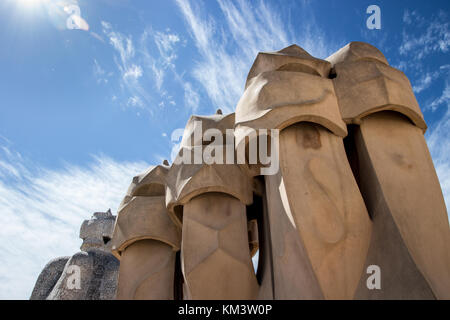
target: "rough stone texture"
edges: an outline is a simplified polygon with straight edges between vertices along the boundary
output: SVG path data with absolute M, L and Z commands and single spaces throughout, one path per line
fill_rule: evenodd
M 112 249 L 114 254 L 119 258 L 122 251 L 132 243 L 144 239 L 152 239 L 165 242 L 176 250 L 180 249 L 181 234 L 180 229 L 175 226 L 167 213 L 164 196 L 155 196 L 151 197 L 143 196 L 135 196 L 129 202 L 124 205 L 119 213 L 116 224 L 112 241 Z
M 444 201 L 429 153 L 421 129 L 414 126 L 405 118 L 398 114 L 385 112 L 371 115 L 363 120 L 356 136 L 358 156 L 365 160 L 360 169 L 360 185 L 366 200 L 366 204 L 379 235 L 374 234 L 366 264 L 378 264 L 383 270 L 385 287 L 378 291 L 360 290 L 360 295 L 376 298 L 410 299 L 417 298 L 423 299 L 432 298 L 448 299 L 450 284 L 450 234 Z
M 123 206 L 127 204 L 134 196 L 145 196 L 149 197 L 156 196 L 164 196 L 165 194 L 166 177 L 169 169 L 169 166 L 164 163 L 163 165 L 151 166 L 143 173 L 134 177 L 133 178 L 126 195 L 120 205 L 118 211 L 120 212 Z
M 409 81 L 403 72 L 389 66 L 382 53 L 374 47 L 368 44 L 360 42 L 353 42 L 326 59 L 332 62 L 336 73 L 336 77 L 333 81 L 338 99 L 342 117 L 346 123 L 351 123 L 360 124 L 362 118 L 373 113 L 388 110 L 399 112 L 410 118 L 413 123 L 424 131 L 426 130 L 426 125 L 422 114 L 413 92 Z
M 331 67 L 326 61 L 313 58 L 299 47 L 292 46 L 275 53 L 267 53 L 258 56 L 248 76 L 246 89 L 236 108 L 236 125 L 238 129 L 253 128 L 281 129 L 279 154 L 281 172 L 275 176 L 266 176 L 266 181 L 271 243 L 272 243 L 273 293 L 275 299 L 315 298 L 348 299 L 353 297 L 362 272 L 370 240 L 371 226 L 368 213 L 346 157 L 342 137 L 347 136 L 347 129 L 342 119 L 333 82 L 319 66 L 328 66 L 329 72 Z M 237 145 L 243 140 L 238 130 Z
M 107 212 L 95 212 L 90 220 L 85 220 L 82 225 L 80 229 L 80 238 L 83 239 L 83 242 L 80 249 L 83 251 L 87 251 L 94 248 L 102 251 L 110 252 L 111 248 L 111 243 L 110 241 L 115 222 L 115 217 L 111 213 L 109 209 Z
M 77 253 L 70 257 L 63 257 L 55 259 L 48 263 L 38 278 L 34 288 L 30 299 L 37 300 L 108 300 L 115 299 L 119 265 L 119 261 L 110 253 L 112 232 L 115 220 L 115 215 L 114 217 L 109 210 L 106 212 L 95 212 L 90 220 L 85 220 L 80 229 L 80 236 L 83 240 L 81 247 L 82 251 Z M 76 276 L 79 275 L 79 286 L 74 286 Z
M 260 129 L 277 129 L 281 130 L 293 124 L 303 121 L 315 122 L 327 128 L 339 136 L 344 137 L 347 133 L 346 125 L 342 119 L 336 97 L 332 80 L 327 78 L 328 73 L 321 70 L 326 66 L 329 70 L 331 66 L 329 62 L 313 58 L 298 46 L 291 46 L 288 52 L 265 53 L 258 56 L 248 76 L 246 89 L 236 107 L 236 145 L 242 144 L 247 128 Z M 312 68 L 309 61 L 314 61 L 313 66 L 317 72 L 311 72 L 303 67 Z M 310 57 L 305 59 L 305 54 Z M 294 64 L 291 60 L 297 61 Z
M 119 283 L 117 295 L 117 299 L 125 299 L 146 300 L 161 299 L 170 300 L 174 299 L 174 292 L 175 252 L 172 247 L 161 241 L 144 239 L 134 242 L 125 249 L 122 253 L 120 263 Z
M 379 50 L 368 44 L 357 42 L 348 45 L 328 59 L 334 64 L 337 76 L 333 79 L 342 115 L 346 122 L 359 124 L 348 138 L 352 142 L 347 149 L 352 149 L 350 159 L 375 230 L 382 234 L 373 234 L 366 265 L 375 264 L 381 267 L 385 286 L 380 290 L 367 290 L 360 286 L 356 297 L 384 299 L 417 298 L 427 298 L 450 299 L 450 231 L 445 203 L 436 173 L 423 134 L 426 126 L 409 82 L 403 73 L 389 66 Z M 368 277 L 363 273 L 362 278 Z
M 281 174 L 279 171 L 278 174 L 265 177 L 267 197 L 268 222 L 270 228 L 267 232 L 268 241 L 270 241 L 271 247 L 271 253 L 269 259 L 272 265 L 273 283 L 270 277 L 263 278 L 261 283 L 260 294 L 263 298 L 268 286 L 273 285 L 273 299 L 322 299 L 323 295 L 302 240 L 298 235 L 297 227 L 293 222 Z M 259 261 L 268 265 L 268 261 Z
M 165 191 L 168 167 L 165 164 L 151 167 L 141 175 L 134 177 L 126 195 L 120 206 L 117 220 L 114 230 L 112 242 L 112 249 L 114 254 L 120 261 L 120 266 L 117 299 L 174 299 L 175 276 L 176 260 L 176 251 L 180 249 L 181 235 L 181 229 L 170 219 L 165 203 Z
M 257 281 L 252 266 L 245 206 L 252 204 L 252 182 L 241 166 L 236 164 L 236 155 L 233 153 L 232 164 L 227 164 L 228 149 L 224 149 L 222 164 L 208 164 L 203 162 L 196 164 L 174 163 L 168 172 L 168 186 L 166 196 L 166 202 L 174 221 L 182 226 L 182 242 L 181 257 L 186 299 L 251 299 L 257 297 Z M 187 123 L 178 158 L 182 157 L 185 152 L 193 152 L 198 148 L 202 154 L 213 145 L 217 145 L 221 148 L 229 146 L 233 149 L 234 143 L 224 140 L 227 130 L 234 128 L 234 114 L 224 115 L 219 114 L 211 116 L 192 116 Z M 211 128 L 215 128 L 217 135 L 213 143 L 201 139 L 205 138 L 204 133 Z M 195 121 L 201 121 L 202 128 L 195 128 Z M 176 207 L 183 213 L 177 215 Z M 223 137 L 222 142 L 218 141 L 219 137 Z M 214 286 L 208 285 L 214 281 Z
M 129 206 L 137 197 L 133 193 L 146 178 L 140 176 L 128 192 L 121 214 L 129 217 L 130 230 L 140 230 L 139 222 L 145 224 L 165 211 L 181 230 L 181 262 L 178 267 L 170 242 L 172 227 L 162 230 L 156 222 L 144 232 L 150 240 L 132 245 L 123 252 L 123 279 L 127 279 L 129 293 L 123 296 L 134 298 L 172 298 L 172 287 L 185 291 L 178 298 L 193 299 L 448 299 L 450 295 L 450 232 L 443 196 L 423 135 L 426 125 L 408 80 L 402 72 L 391 67 L 382 53 L 371 45 L 360 42 L 352 42 L 325 60 L 314 58 L 295 44 L 279 51 L 258 54 L 247 78 L 245 89 L 233 115 L 191 116 L 187 124 L 176 161 L 165 169 L 167 179 L 159 181 L 160 187 L 148 182 L 148 196 L 165 198 L 165 208 L 147 204 L 140 207 Z M 237 164 L 183 163 L 184 156 L 208 149 L 214 143 L 201 140 L 206 129 L 216 129 L 215 143 L 233 127 L 235 142 L 222 141 L 217 145 L 226 147 L 224 161 L 229 147 L 246 150 L 245 162 Z M 256 139 L 254 129 L 279 129 L 279 149 L 270 143 L 271 152 L 278 152 L 280 164 L 277 174 L 261 177 L 258 170 L 267 164 L 259 162 L 255 164 L 249 161 L 250 139 Z M 367 288 L 367 268 L 372 265 L 380 266 L 381 289 Z M 251 267 L 251 256 L 259 249 L 259 264 L 255 275 Z M 185 283 L 176 282 L 180 267 Z M 195 121 L 201 121 L 202 129 L 196 132 Z
M 309 74 L 327 78 L 331 68 L 331 64 L 327 61 L 313 57 L 303 49 L 294 44 L 276 52 L 259 52 L 249 72 L 247 79 L 245 88 L 248 89 L 249 81 L 260 74 L 269 71 L 290 71 Z
M 313 269 L 321 288 L 323 296 L 327 299 L 352 299 L 362 272 L 370 240 L 371 230 L 371 223 L 361 195 L 347 160 L 342 139 L 319 126 L 308 123 L 299 123 L 282 131 L 280 135 L 280 167 L 283 179 L 286 199 L 286 207 L 290 208 L 290 218 L 294 224 L 307 252 Z
M 184 207 L 182 251 L 183 271 L 189 299 L 253 299 L 257 296 L 258 286 L 251 262 L 247 232 L 247 223 L 245 213 L 245 206 L 237 199 L 223 193 L 206 193 L 192 199 Z
M 245 89 L 234 113 L 223 115 L 220 110 L 213 116 L 192 116 L 188 121 L 175 162 L 152 167 L 134 178 L 120 206 L 112 241 L 105 241 L 112 230 L 110 213 L 97 213 L 82 225 L 83 251 L 70 258 L 64 266 L 64 258 L 50 263 L 40 276 L 31 298 L 70 299 L 108 299 L 113 297 L 118 261 L 108 252 L 109 248 L 121 262 L 117 299 L 450 299 L 450 231 L 446 208 L 435 170 L 423 135 L 426 125 L 408 80 L 402 72 L 391 67 L 378 49 L 366 43 L 352 42 L 325 60 L 314 58 L 295 44 L 279 51 L 258 54 L 247 78 Z M 266 163 L 250 163 L 248 134 L 255 129 L 279 129 L 279 148 L 270 143 L 271 152 L 278 152 L 280 162 L 278 173 L 260 177 L 258 172 Z M 187 164 L 180 160 L 189 154 L 194 162 L 194 150 L 210 151 L 213 146 L 224 147 L 223 163 L 232 149 L 245 147 L 245 161 L 229 164 L 204 163 Z M 380 266 L 381 288 L 369 290 L 367 269 L 372 265 Z M 73 265 L 79 266 L 83 275 L 79 291 L 66 288 L 72 277 L 70 270 Z M 259 251 L 259 264 L 255 274 L 250 260 Z M 212 141 L 202 140 L 207 129 L 215 129 Z M 234 129 L 234 141 L 223 140 L 229 129 Z M 202 129 L 196 131 L 195 121 L 201 121 Z
M 56 258 L 47 263 L 47 264 L 39 275 L 32 293 L 30 299 L 31 300 L 45 300 L 49 295 L 58 281 L 62 274 L 65 266 L 70 257 L 68 256 L 66 257 L 62 257 Z
M 207 192 L 219 192 L 227 194 L 239 199 L 248 206 L 252 201 L 252 190 L 251 181 L 244 173 L 241 167 L 234 164 L 226 165 L 227 152 L 225 151 L 223 155 L 223 164 L 215 164 L 209 165 L 202 162 L 198 164 L 194 163 L 194 153 L 196 148 L 200 149 L 201 156 L 206 148 L 210 147 L 207 141 L 202 141 L 203 133 L 207 130 L 213 128 L 217 129 L 218 134 L 222 135 L 222 142 L 219 147 L 226 146 L 227 142 L 225 138 L 226 130 L 234 128 L 234 113 L 227 115 L 218 114 L 211 116 L 191 116 L 187 123 L 181 143 L 179 152 L 168 173 L 167 180 L 166 204 L 172 219 L 180 228 L 182 224 L 182 218 L 176 210 L 176 207 L 181 207 L 194 197 Z M 191 162 L 188 164 L 182 163 L 183 157 L 186 153 L 190 155 Z M 195 123 L 201 121 L 201 126 L 196 132 Z M 231 149 L 235 148 L 232 140 L 231 145 Z M 232 158 L 233 163 L 236 163 L 236 159 Z
M 57 283 L 47 298 L 47 300 L 110 300 L 115 299 L 116 293 L 118 272 L 119 266 L 119 261 L 111 254 L 98 249 L 91 249 L 87 252 L 79 252 L 72 256 L 67 263 L 62 274 Z M 71 277 L 74 273 L 71 269 L 72 265 L 80 268 L 80 288 L 71 288 L 69 284 Z

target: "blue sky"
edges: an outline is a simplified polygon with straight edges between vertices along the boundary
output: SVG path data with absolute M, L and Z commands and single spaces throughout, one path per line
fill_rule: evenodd
M 366 41 L 381 49 L 391 65 L 404 71 L 410 80 L 429 127 L 426 136 L 448 205 L 450 202 L 449 132 L 450 72 L 450 1 L 238 1 L 203 1 L 181 0 L 174 1 L 84 0 L 1 0 L 0 6 L 0 157 L 0 298 L 28 298 L 40 269 L 53 257 L 75 254 L 81 242 L 78 238 L 79 225 L 95 211 L 116 209 L 133 175 L 170 157 L 175 143 L 170 136 L 182 129 L 191 113 L 212 114 L 218 108 L 232 112 L 242 92 L 246 75 L 258 51 L 272 51 L 296 43 L 316 57 L 325 58 L 350 41 Z M 366 28 L 367 8 L 372 3 L 381 8 L 381 30 L 370 30 Z M 80 29 L 68 29 L 66 6 L 77 5 L 81 13 Z

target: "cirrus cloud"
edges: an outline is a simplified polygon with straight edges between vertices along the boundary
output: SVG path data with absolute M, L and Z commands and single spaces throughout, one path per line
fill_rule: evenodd
M 67 164 L 59 169 L 50 169 L 39 166 L 24 158 L 6 143 L 0 147 L 0 223 L 2 229 L 0 239 L 0 299 L 27 299 L 30 295 L 38 275 L 48 261 L 59 256 L 71 255 L 78 251 L 81 241 L 78 236 L 80 226 L 83 220 L 89 218 L 93 212 L 110 209 L 116 210 L 133 176 L 147 168 L 148 164 L 144 162 L 120 162 L 104 155 L 93 156 L 92 161 L 86 166 Z

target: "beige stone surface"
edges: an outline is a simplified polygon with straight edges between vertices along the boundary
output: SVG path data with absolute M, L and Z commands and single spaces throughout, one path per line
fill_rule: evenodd
M 150 166 L 147 170 L 141 174 L 133 177 L 132 181 L 122 202 L 119 207 L 118 211 L 135 196 L 164 196 L 165 194 L 166 181 L 167 173 L 169 169 L 169 165 L 163 164 L 164 165 Z
M 217 129 L 225 135 L 226 129 L 232 129 L 234 126 L 235 118 L 235 114 L 231 113 L 223 115 L 219 108 L 219 112 L 213 115 L 206 116 L 204 115 L 192 115 L 189 119 L 186 125 L 180 145 L 180 148 L 193 146 L 197 146 L 202 145 L 203 141 L 200 140 L 195 134 L 195 122 L 202 122 L 202 134 L 209 129 Z
M 419 106 L 414 95 L 409 81 L 403 72 L 389 66 L 379 50 L 368 44 L 360 42 L 355 42 L 344 47 L 327 59 L 332 62 L 335 70 L 336 76 L 333 80 L 343 119 L 347 123 L 352 123 L 359 124 L 362 118 L 372 113 L 387 110 L 396 111 L 405 115 L 420 128 L 425 131 L 427 127 L 424 120 Z
M 315 75 L 296 71 L 284 70 L 280 71 L 266 71 L 250 79 L 248 85 L 236 107 L 236 129 L 248 127 L 255 129 L 283 129 L 295 123 L 302 121 L 314 122 L 320 124 L 336 134 L 343 137 L 347 134 L 345 123 L 342 121 L 335 94 L 332 80 Z M 237 146 L 241 143 L 243 138 L 242 134 L 237 133 L 236 140 Z
M 246 142 L 255 129 L 276 129 L 281 130 L 299 122 L 313 122 L 323 126 L 343 138 L 347 133 L 346 125 L 342 119 L 336 97 L 332 80 L 328 78 L 331 65 L 328 61 L 315 58 L 295 44 L 277 52 L 269 53 L 260 53 L 255 60 L 247 78 L 246 88 L 236 107 L 235 131 L 236 143 L 237 148 L 248 147 Z M 260 168 L 256 165 L 249 165 L 249 175 L 256 175 Z
M 169 181 L 173 181 L 166 195 L 166 203 L 170 216 L 177 225 L 181 227 L 182 223 L 182 216 L 178 215 L 175 207 L 184 205 L 194 197 L 201 194 L 209 192 L 219 192 L 231 195 L 239 199 L 245 204 L 250 204 L 252 201 L 252 187 L 251 182 L 241 167 L 234 165 L 197 165 L 193 164 L 183 165 L 176 165 L 174 164 L 169 175 Z
M 195 196 L 208 192 L 219 192 L 231 195 L 247 205 L 252 202 L 252 186 L 251 181 L 240 166 L 233 164 L 226 164 L 226 151 L 223 155 L 223 164 L 208 164 L 204 163 L 202 158 L 200 163 L 194 164 L 194 156 L 195 148 L 200 148 L 201 156 L 208 145 L 208 143 L 197 138 L 194 132 L 194 121 L 201 121 L 202 125 L 202 129 L 199 136 L 203 138 L 203 133 L 207 130 L 213 128 L 217 129 L 222 135 L 226 135 L 226 129 L 233 129 L 234 123 L 234 114 L 225 115 L 217 114 L 212 116 L 192 116 L 187 123 L 178 154 L 167 175 L 166 205 L 169 211 L 170 216 L 177 225 L 181 227 L 182 223 L 182 219 L 181 212 L 176 210 L 187 203 Z M 190 153 L 192 162 L 186 164 L 181 162 L 184 153 Z M 234 141 L 231 141 L 231 149 L 234 150 Z M 223 143 L 226 144 L 226 139 L 223 137 Z M 236 163 L 234 156 L 233 163 Z
M 165 163 L 162 165 L 151 167 L 141 175 L 134 177 L 125 197 L 120 206 L 112 240 L 112 251 L 121 262 L 119 273 L 117 299 L 174 299 L 176 252 L 180 249 L 181 235 L 181 229 L 176 226 L 169 217 L 165 202 L 166 178 L 169 166 Z
M 280 167 L 288 203 L 284 204 L 290 208 L 288 215 L 298 232 L 299 236 L 302 240 L 323 294 L 326 299 L 352 299 L 355 292 L 357 284 L 363 271 L 370 239 L 371 227 L 369 216 L 347 160 L 342 139 L 316 124 L 299 123 L 282 131 L 280 135 Z
M 351 139 L 348 143 L 350 148 L 349 159 L 356 176 L 367 207 L 370 212 L 373 228 L 370 247 L 364 269 L 372 265 L 380 266 L 381 275 L 381 289 L 369 290 L 366 283 L 369 274 L 362 274 L 354 299 L 435 299 L 433 292 L 413 260 L 404 242 L 389 210 L 386 206 L 382 189 L 377 181 L 371 162 L 363 142 L 359 126 L 356 126 L 348 132 Z
M 159 196 L 148 197 L 142 196 L 135 196 L 122 208 L 118 215 L 113 237 L 112 242 L 112 249 L 114 254 L 120 259 L 121 253 L 132 243 L 140 240 L 149 239 L 157 240 L 165 243 L 169 245 L 176 251 L 180 249 L 181 234 L 181 230 L 175 226 L 169 217 L 165 205 L 165 196 Z
M 236 106 L 236 126 L 249 126 L 256 129 L 282 129 L 294 123 L 302 121 L 308 121 L 320 124 L 341 136 L 346 136 L 346 127 L 341 117 L 335 95 L 332 80 L 300 72 L 282 71 L 269 71 L 254 77 Z M 238 137 L 237 144 L 241 141 Z
M 423 134 L 426 129 L 422 114 L 412 91 L 409 81 L 402 72 L 391 67 L 378 49 L 366 43 L 356 42 L 348 45 L 327 59 L 334 65 L 336 76 L 333 80 L 342 116 L 347 123 L 354 123 L 359 125 L 350 137 L 351 161 L 373 223 L 374 231 L 366 264 L 376 264 L 382 266 L 386 286 L 380 291 L 367 291 L 361 283 L 356 297 L 397 299 L 404 298 L 448 298 L 450 291 L 449 279 L 450 265 L 450 233 L 447 214 L 439 183 Z
M 281 173 L 279 172 L 275 175 L 265 177 L 267 200 L 268 221 L 269 227 L 267 231 L 271 247 L 270 256 L 272 267 L 271 273 L 273 274 L 273 299 L 287 299 L 291 300 L 300 299 L 323 299 L 323 295 L 301 237 L 299 237 L 297 228 L 293 220 L 282 179 Z M 263 282 L 260 290 L 265 290 Z
M 326 72 L 311 72 L 311 59 L 316 65 L 329 66 L 324 60 L 320 63 L 296 46 L 288 47 L 285 51 L 309 57 L 308 63 L 299 58 L 295 63 L 309 66 L 304 68 L 294 67 L 284 54 L 266 54 L 258 56 L 249 74 L 246 89 L 236 108 L 237 144 L 243 143 L 247 129 L 280 129 L 280 161 L 281 171 L 277 176 L 265 176 L 269 214 L 274 282 L 274 297 L 284 299 L 313 298 L 352 298 L 362 273 L 370 239 L 371 226 L 368 214 L 347 160 L 342 140 L 348 131 L 342 119 L 332 80 L 328 79 L 329 68 Z
M 330 62 L 333 67 L 340 62 L 344 62 L 362 61 L 360 60 L 369 61 L 373 61 L 388 65 L 388 62 L 382 52 L 372 45 L 368 43 L 355 41 L 351 42 L 333 54 L 325 60 Z
M 234 150 L 234 141 L 228 141 L 225 137 L 227 131 L 234 128 L 234 114 L 224 115 L 219 112 L 212 116 L 192 116 L 187 123 L 180 147 L 181 149 L 170 169 L 167 177 L 168 185 L 166 195 L 166 203 L 173 221 L 182 227 L 181 265 L 184 277 L 185 299 L 250 299 L 256 297 L 258 284 L 252 267 L 250 246 L 257 244 L 249 238 L 246 210 L 246 206 L 253 202 L 253 187 L 251 179 L 236 161 Z M 204 152 L 214 144 L 225 150 L 222 157 L 222 164 L 205 164 Z M 208 129 L 215 129 L 216 135 L 213 142 L 207 141 L 205 135 Z M 229 153 L 227 146 L 232 148 L 232 163 L 228 165 L 226 160 Z M 200 150 L 201 159 L 196 164 L 194 152 Z M 178 160 L 185 157 L 189 152 L 191 161 L 187 163 Z M 201 122 L 201 128 L 194 126 Z
M 439 299 L 450 299 L 450 231 L 445 204 L 438 180 L 422 131 L 399 114 L 384 112 L 374 114 L 362 120 L 357 137 L 357 152 L 364 155 L 364 165 L 365 171 L 361 171 L 361 184 L 364 185 L 363 192 L 367 200 L 368 209 L 375 220 L 381 214 L 395 225 L 395 232 L 399 232 L 397 246 L 403 246 L 412 260 L 402 259 L 398 256 L 390 255 L 383 257 L 384 251 L 378 252 L 371 261 L 376 265 L 378 256 L 388 264 L 396 263 L 396 260 L 414 262 L 416 270 L 410 280 L 413 285 L 402 282 L 393 282 L 385 292 L 385 297 L 396 298 L 408 296 L 405 288 L 411 289 L 409 293 L 415 297 L 428 298 L 430 293 L 423 289 L 416 293 L 413 289 L 425 287 L 422 277 L 430 287 L 435 297 Z M 406 270 L 398 268 L 394 273 L 399 279 Z M 383 236 L 388 236 L 389 232 L 384 231 Z M 378 246 L 372 250 L 383 248 Z
M 277 70 L 282 71 L 291 71 L 311 74 L 326 78 L 330 72 L 331 64 L 324 60 L 315 58 L 299 46 L 294 44 L 276 52 L 259 52 L 248 74 L 245 88 L 247 88 L 250 80 L 254 77 L 264 72 Z
M 152 300 L 156 299 L 171 300 L 174 298 L 174 283 L 175 251 L 167 244 L 163 242 L 154 240 L 140 240 L 129 245 L 123 253 L 121 257 L 119 276 L 119 283 L 117 291 L 117 299 L 136 300 Z
M 426 126 L 409 81 L 402 72 L 389 66 L 387 60 L 379 50 L 366 43 L 352 42 L 325 60 L 314 58 L 295 44 L 279 51 L 258 54 L 248 75 L 244 92 L 236 107 L 236 113 L 224 115 L 220 110 L 213 116 L 192 116 L 187 123 L 177 156 L 173 164 L 153 167 L 134 179 L 121 205 L 112 242 L 114 254 L 121 259 L 118 294 L 121 299 L 450 299 L 450 231 L 444 201 L 434 167 L 423 136 Z M 274 175 L 258 176 L 263 163 L 250 163 L 247 147 L 246 162 L 237 164 L 234 151 L 232 164 L 225 164 L 230 151 L 248 144 L 246 137 L 254 129 L 279 129 L 279 171 Z M 381 267 L 381 290 L 368 290 L 366 269 L 372 265 Z M 224 149 L 223 164 L 205 163 L 203 154 L 215 146 Z M 205 140 L 204 132 L 214 128 L 213 141 Z M 258 252 L 259 262 L 255 273 L 251 258 Z M 233 142 L 225 139 L 229 129 L 235 129 Z M 200 151 L 200 159 L 195 160 L 195 151 Z
M 258 291 L 258 286 L 252 265 L 248 241 L 245 205 L 234 197 L 220 193 L 205 193 L 190 200 L 184 207 L 183 232 L 182 247 L 181 251 L 183 272 L 188 296 L 192 299 L 254 299 Z

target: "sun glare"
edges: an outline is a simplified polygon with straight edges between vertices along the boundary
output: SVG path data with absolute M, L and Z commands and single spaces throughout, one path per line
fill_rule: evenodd
M 20 6 L 27 7 L 33 7 L 44 2 L 46 0 L 16 0 L 16 1 Z

